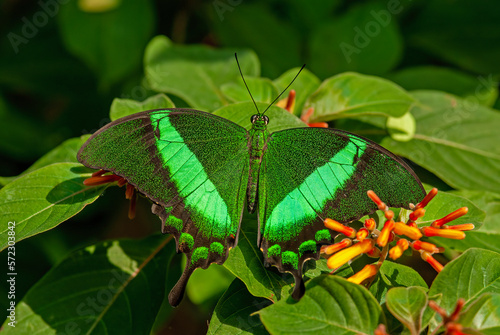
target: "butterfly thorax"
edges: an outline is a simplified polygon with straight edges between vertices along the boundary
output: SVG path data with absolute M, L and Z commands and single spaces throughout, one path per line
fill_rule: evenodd
M 254 212 L 256 206 L 259 175 L 262 158 L 265 151 L 269 134 L 267 130 L 267 125 L 270 119 L 266 116 L 261 114 L 252 115 L 251 121 L 252 123 L 252 127 L 249 132 L 249 142 L 248 140 L 250 170 L 249 171 L 249 178 L 247 190 L 247 205 L 250 213 Z

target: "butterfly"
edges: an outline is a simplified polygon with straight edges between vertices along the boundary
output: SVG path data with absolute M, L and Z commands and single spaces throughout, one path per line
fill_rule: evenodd
M 338 129 L 305 127 L 268 132 L 269 117 L 259 111 L 251 117 L 252 126 L 250 130 L 224 118 L 199 110 L 175 108 L 142 111 L 113 121 L 93 134 L 78 151 L 78 160 L 87 167 L 106 170 L 124 178 L 140 192 L 153 201 L 152 210 L 162 220 L 162 232 L 175 236 L 177 251 L 187 254 L 187 262 L 183 274 L 168 296 L 171 306 L 177 306 L 182 299 L 188 279 L 196 268 L 206 268 L 212 263 L 223 264 L 228 256 L 229 250 L 237 245 L 240 227 L 245 208 L 251 213 L 256 212 L 258 219 L 258 237 L 256 243 L 263 252 L 264 264 L 276 266 L 280 272 L 291 272 L 295 281 L 292 297 L 299 300 L 306 291 L 301 273 L 304 262 L 309 259 L 319 259 L 321 245 L 330 243 L 337 234 L 325 228 L 324 219 L 328 217 L 347 224 L 377 210 L 376 206 L 365 194 L 371 189 L 391 207 L 408 207 L 410 203 L 418 203 L 426 194 L 417 176 L 404 161 L 371 140 Z

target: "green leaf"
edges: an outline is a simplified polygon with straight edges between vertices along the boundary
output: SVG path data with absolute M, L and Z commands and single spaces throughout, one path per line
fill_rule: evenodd
M 158 94 L 148 98 L 141 102 L 135 100 L 129 99 L 125 99 L 115 98 L 112 103 L 110 111 L 110 117 L 111 121 L 142 111 L 165 108 L 174 108 L 175 106 L 173 102 L 166 95 L 162 94 Z
M 245 80 L 248 86 L 250 92 L 256 102 L 262 102 L 271 103 L 278 95 L 278 89 L 274 85 L 272 81 L 266 78 L 251 77 L 247 76 Z M 248 91 L 242 81 L 238 81 L 237 83 L 233 82 L 225 84 L 221 86 L 221 91 L 230 101 L 235 102 L 249 101 L 251 99 Z
M 412 335 L 416 335 L 420 334 L 423 314 L 428 302 L 427 296 L 425 290 L 420 287 L 411 287 L 405 288 L 397 287 L 399 288 L 394 288 L 388 291 L 387 296 L 387 302 L 386 304 L 390 312 L 402 323 L 409 329 Z
M 227 260 L 225 261 L 224 266 L 243 282 L 249 291 L 253 296 L 265 298 L 275 302 L 291 294 L 291 285 L 293 278 L 288 274 L 279 274 L 276 270 L 264 266 L 262 253 L 257 246 L 257 223 L 255 219 L 244 219 L 242 223 L 237 247 L 232 249 Z
M 279 18 L 270 8 L 269 4 L 264 2 L 254 3 L 216 0 L 212 2 L 211 21 L 217 37 L 223 45 L 245 48 L 252 48 L 261 60 L 263 73 L 272 78 L 277 76 L 285 70 L 301 64 L 299 54 L 301 47 L 297 29 L 286 21 Z M 240 58 L 240 66 L 244 63 Z M 258 24 L 255 22 L 258 17 Z
M 407 113 L 415 100 L 405 91 L 395 84 L 387 80 L 376 77 L 363 75 L 356 73 L 343 73 L 325 80 L 316 91 L 309 98 L 306 102 L 305 107 L 307 108 L 314 107 L 314 113 L 311 117 L 310 122 L 329 121 L 340 118 L 367 115 L 379 115 L 396 117 L 400 117 Z
M 500 238 L 500 195 L 488 192 L 480 191 L 467 191 L 453 191 L 452 193 L 466 198 L 470 200 L 486 213 L 483 225 L 477 230 L 466 232 L 466 238 L 461 241 L 452 240 L 446 241 L 445 245 L 451 248 L 463 251 L 469 248 L 474 247 L 491 250 L 500 253 L 500 246 L 498 242 Z
M 442 294 L 442 299 L 438 304 L 449 313 L 452 312 L 459 298 L 465 299 L 466 305 L 470 304 L 481 295 L 488 292 L 495 293 L 500 293 L 500 254 L 494 252 L 481 249 L 471 248 L 465 252 L 460 256 L 446 265 L 436 278 L 432 284 L 429 293 L 429 297 L 438 294 Z
M 0 184 L 5 185 L 14 180 L 27 173 L 31 172 L 40 168 L 54 163 L 71 162 L 77 163 L 76 155 L 78 151 L 85 141 L 88 139 L 89 135 L 84 135 L 79 138 L 75 138 L 69 139 L 64 142 L 47 153 L 39 159 L 32 165 L 26 170 L 18 176 L 8 177 L 0 177 Z
M 268 334 L 261 322 L 258 316 L 253 313 L 271 304 L 267 299 L 259 298 L 252 296 L 248 291 L 243 283 L 236 278 L 231 284 L 219 301 L 213 313 L 209 326 L 207 334 L 211 335 L 234 334 L 252 334 L 256 335 L 263 334 Z
M 380 144 L 395 153 L 408 158 L 432 172 L 452 187 L 460 189 L 499 191 L 500 187 L 500 178 L 498 178 L 498 167 L 500 163 L 500 147 L 496 144 L 500 142 L 500 113 L 483 106 L 475 104 L 470 104 L 459 98 L 441 92 L 425 91 L 419 91 L 412 94 L 420 103 L 412 109 L 412 113 L 417 123 L 417 129 L 412 141 L 400 142 L 387 137 Z
M 153 31 L 155 23 L 155 17 L 151 1 L 135 0 L 124 1 L 116 8 L 110 11 L 98 13 L 85 12 L 78 6 L 78 2 L 74 1 L 60 7 L 60 12 L 58 16 L 61 35 L 68 50 L 84 61 L 99 77 L 102 85 L 106 87 L 113 84 L 140 67 L 144 48 Z
M 311 72 L 305 68 L 304 68 L 289 88 L 283 93 L 282 97 L 287 97 L 291 89 L 296 90 L 296 99 L 293 113 L 296 115 L 301 115 L 303 110 L 306 106 L 305 105 L 307 99 L 313 92 L 317 90 L 320 84 L 320 80 Z M 274 83 L 281 93 L 292 81 L 297 74 L 300 68 L 292 68 L 281 75 L 281 76 L 274 80 Z
M 255 108 L 252 102 L 243 102 L 229 105 L 216 110 L 213 114 L 223 117 L 234 122 L 248 130 L 251 129 L 251 116 L 256 113 Z M 270 133 L 289 128 L 306 127 L 307 125 L 298 118 L 287 111 L 281 108 L 275 106 L 271 106 L 266 113 L 270 120 L 267 129 Z M 262 111 L 269 105 L 262 103 L 257 103 L 258 109 Z
M 500 294 L 496 293 L 488 293 L 482 295 L 476 300 L 460 315 L 459 322 L 464 328 L 463 332 L 467 333 L 471 332 L 470 330 L 479 332 L 483 335 L 491 335 L 500 333 Z
M 372 74 L 382 74 L 390 70 L 399 62 L 402 52 L 402 40 L 397 23 L 386 3 L 375 3 L 371 2 L 353 7 L 340 17 L 336 17 L 317 27 L 309 39 L 310 55 L 310 67 L 312 71 L 321 76 L 330 75 L 346 71 L 354 71 Z
M 314 332 L 324 334 L 373 334 L 374 330 L 383 319 L 381 307 L 374 297 L 363 287 L 349 282 L 345 279 L 329 275 L 325 275 L 310 280 L 306 285 L 306 292 L 299 302 L 294 302 L 291 297 L 287 300 L 282 300 L 258 312 L 265 327 L 271 334 L 301 334 Z
M 71 333 L 94 334 L 149 334 L 159 308 L 164 298 L 167 269 L 172 258 L 175 254 L 175 244 L 171 239 L 157 234 L 142 240 L 119 240 L 109 241 L 86 247 L 75 252 L 49 271 L 43 278 L 34 285 L 17 305 L 16 311 L 17 327 L 3 326 L 5 334 L 30 334 L 36 329 L 37 334 L 66 334 Z
M 486 77 L 482 76 L 475 77 L 454 69 L 434 66 L 418 66 L 416 67 L 406 68 L 388 76 L 388 78 L 408 90 L 435 90 L 442 91 L 462 97 L 471 103 L 477 103 L 492 107 L 498 96 L 498 84 L 491 74 Z
M 403 287 L 418 286 L 427 289 L 428 287 L 423 278 L 413 268 L 387 260 L 382 263 L 376 278 L 369 289 L 374 296 L 381 304 L 385 302 L 387 293 L 391 288 L 403 286 Z
M 499 7 L 498 2 L 483 2 L 479 7 L 477 2 L 472 0 L 456 0 L 450 8 L 448 1 L 435 1 L 422 3 L 423 7 L 406 27 L 407 33 L 407 43 L 413 48 L 417 48 L 434 55 L 459 67 L 472 72 L 485 74 L 500 73 L 500 46 L 498 42 L 500 38 L 500 22 L 498 18 Z M 448 19 L 443 20 L 444 16 Z
M 151 40 L 146 49 L 144 61 L 146 77 L 151 88 L 156 91 L 168 93 L 178 96 L 195 109 L 206 111 L 212 111 L 228 103 L 220 90 L 220 86 L 225 83 L 235 81 L 240 75 L 234 56 L 235 50 L 219 49 L 214 49 L 201 45 L 180 46 L 174 45 L 166 36 L 157 36 Z M 258 58 L 253 52 L 246 50 L 239 50 L 238 55 L 242 73 L 249 76 L 258 76 L 260 71 Z
M 208 268 L 203 270 L 199 269 L 192 274 L 187 284 L 186 292 L 190 300 L 196 305 L 200 305 L 214 301 L 216 302 L 228 287 L 234 279 L 234 275 L 223 267 L 217 264 L 213 264 Z
M 0 189 L 0 221 L 5 222 L 16 222 L 15 237 L 16 242 L 53 228 L 79 212 L 88 204 L 94 202 L 107 186 L 89 187 L 83 185 L 83 180 L 90 177 L 92 170 L 88 169 L 77 163 L 56 163 L 41 168 L 24 175 Z M 8 246 L 8 232 L 7 225 L 4 225 L 0 235 L 0 251 Z

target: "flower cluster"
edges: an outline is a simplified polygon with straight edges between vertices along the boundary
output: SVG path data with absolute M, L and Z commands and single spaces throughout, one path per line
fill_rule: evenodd
M 451 213 L 440 219 L 433 221 L 430 226 L 418 228 L 416 221 L 424 216 L 425 208 L 438 192 L 434 187 L 418 205 L 410 205 L 412 211 L 409 215 L 409 219 L 405 222 L 394 220 L 394 212 L 372 191 L 367 192 L 368 197 L 377 205 L 378 209 L 384 212 L 385 222 L 381 230 L 377 229 L 375 220 L 371 218 L 365 220 L 364 226 L 358 230 L 328 218 L 324 222 L 326 227 L 346 236 L 341 242 L 322 247 L 321 252 L 328 257 L 327 265 L 335 272 L 338 268 L 362 254 L 366 254 L 371 257 L 379 258 L 378 263 L 366 265 L 362 270 L 350 277 L 349 281 L 359 284 L 376 275 L 383 261 L 388 257 L 394 260 L 398 259 L 409 248 L 419 252 L 423 260 L 430 264 L 439 273 L 443 267 L 432 255 L 444 252 L 444 248 L 440 248 L 433 244 L 421 240 L 422 237 L 438 236 L 453 239 L 462 239 L 466 237 L 464 231 L 474 229 L 474 224 L 465 224 L 450 226 L 446 224 L 466 214 L 468 210 L 465 206 Z

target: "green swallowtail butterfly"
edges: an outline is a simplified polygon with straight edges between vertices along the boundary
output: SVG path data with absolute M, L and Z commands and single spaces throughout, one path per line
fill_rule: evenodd
M 276 266 L 280 272 L 290 272 L 296 280 L 292 297 L 299 300 L 305 290 L 302 275 L 302 265 L 308 259 L 318 259 L 320 246 L 331 242 L 336 234 L 324 228 L 324 218 L 331 218 L 346 224 L 376 210 L 376 206 L 366 195 L 367 190 L 373 190 L 390 206 L 408 208 L 409 203 L 418 203 L 426 194 L 416 175 L 404 161 L 372 141 L 344 131 L 328 128 L 294 128 L 271 133 L 267 132 L 268 116 L 258 112 L 251 117 L 252 127 L 249 131 L 235 123 L 210 113 L 189 109 L 167 108 L 169 109 L 143 111 L 111 122 L 92 135 L 79 151 L 78 160 L 87 167 L 111 171 L 122 177 L 153 201 L 152 211 L 162 219 L 162 232 L 174 235 L 178 252 L 186 253 L 187 263 L 182 276 L 169 294 L 169 303 L 174 306 L 180 304 L 188 278 L 196 268 L 206 268 L 212 263 L 222 264 L 227 259 L 229 250 L 237 245 L 240 225 L 245 207 L 258 215 L 258 246 L 262 250 L 265 264 Z

